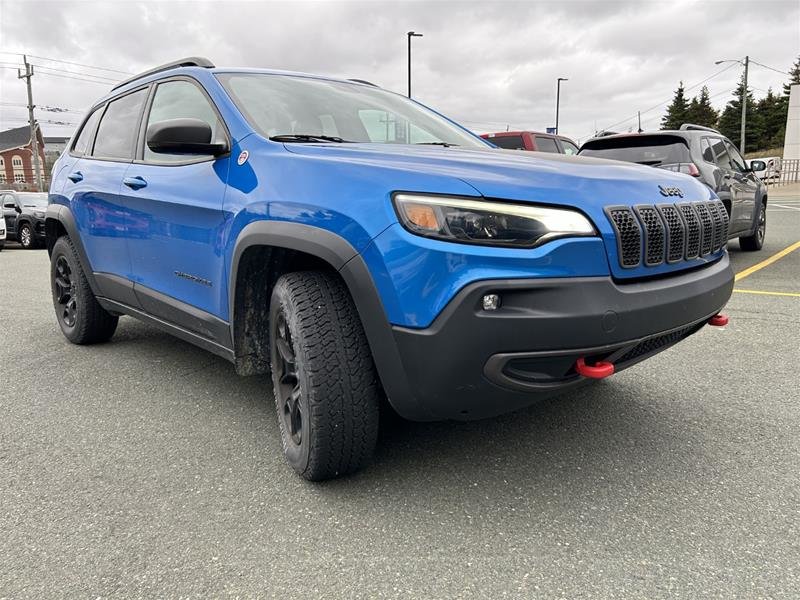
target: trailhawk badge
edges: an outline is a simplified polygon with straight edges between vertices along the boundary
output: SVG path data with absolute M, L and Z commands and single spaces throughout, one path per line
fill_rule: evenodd
M 683 198 L 684 195 L 681 189 L 677 187 L 666 187 L 659 185 L 659 190 L 661 194 L 666 197 L 677 196 Z

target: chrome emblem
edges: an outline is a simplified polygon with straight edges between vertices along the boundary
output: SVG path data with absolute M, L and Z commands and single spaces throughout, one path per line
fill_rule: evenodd
M 684 195 L 681 189 L 677 187 L 666 187 L 659 185 L 658 187 L 660 192 L 662 196 L 668 197 L 673 196 L 677 196 L 683 198 Z
M 249 156 L 249 152 L 247 150 L 243 150 L 239 155 L 237 159 L 237 164 L 240 166 L 244 164 L 247 160 Z

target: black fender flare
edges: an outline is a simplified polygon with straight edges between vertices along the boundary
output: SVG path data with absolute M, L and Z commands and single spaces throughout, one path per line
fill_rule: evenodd
M 252 246 L 270 246 L 303 252 L 316 257 L 331 265 L 340 275 L 346 284 L 360 317 L 381 382 L 391 404 L 400 415 L 415 420 L 428 420 L 432 418 L 427 410 L 419 404 L 412 393 L 393 332 L 371 274 L 359 252 L 346 239 L 328 230 L 296 222 L 264 220 L 251 223 L 244 228 L 238 237 L 233 251 L 228 285 L 231 339 L 235 348 L 235 294 L 239 262 L 244 252 Z
M 45 219 L 46 243 L 48 255 L 52 255 L 52 250 L 57 238 L 56 233 L 58 229 L 53 226 L 54 222 L 60 224 L 66 232 L 76 251 L 83 271 L 95 296 L 101 296 L 91 265 L 82 242 L 74 216 L 69 207 L 59 204 L 50 204 L 46 210 Z

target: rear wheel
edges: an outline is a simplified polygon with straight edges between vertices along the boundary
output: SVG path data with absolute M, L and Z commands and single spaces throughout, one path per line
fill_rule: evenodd
M 24 249 L 31 249 L 35 247 L 35 243 L 34 239 L 33 230 L 30 224 L 24 222 L 19 228 L 17 232 L 17 237 L 20 244 Z
M 377 438 L 379 414 L 380 387 L 365 334 L 349 292 L 337 276 L 323 272 L 297 272 L 282 276 L 277 282 L 272 294 L 270 312 L 270 354 L 274 393 L 284 453 L 291 467 L 306 479 L 318 481 L 353 472 L 364 466 L 372 456 Z
M 51 285 L 54 307 L 59 325 L 66 338 L 71 342 L 77 344 L 89 344 L 108 341 L 113 335 L 118 324 L 118 317 L 110 314 L 100 305 L 92 292 L 73 245 L 68 237 L 60 237 L 54 245 L 51 257 Z
M 758 220 L 758 224 L 753 235 L 739 238 L 740 248 L 744 251 L 757 251 L 762 249 L 765 237 L 766 227 L 766 203 L 762 202 L 759 211 Z

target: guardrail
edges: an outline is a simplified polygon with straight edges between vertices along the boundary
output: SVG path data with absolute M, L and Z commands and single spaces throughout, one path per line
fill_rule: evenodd
M 800 159 L 783 159 L 777 169 L 773 168 L 768 169 L 762 180 L 769 186 L 778 186 L 791 184 L 800 182 Z

